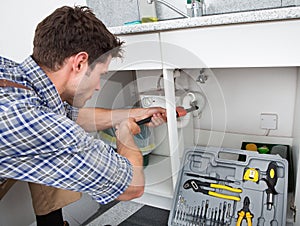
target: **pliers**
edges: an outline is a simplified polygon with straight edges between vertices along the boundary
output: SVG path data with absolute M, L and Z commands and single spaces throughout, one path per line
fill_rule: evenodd
M 220 198 L 231 200 L 240 201 L 240 197 L 238 196 L 228 195 L 216 192 L 216 191 L 209 190 L 202 188 L 204 187 L 208 187 L 217 189 L 221 189 L 236 193 L 241 193 L 242 191 L 242 189 L 238 188 L 234 188 L 230 186 L 219 184 L 206 182 L 194 179 L 190 179 L 185 182 L 183 186 L 184 189 L 188 189 L 192 188 L 194 192 L 200 192 L 204 194 Z
M 246 218 L 247 224 L 248 226 L 252 226 L 252 222 L 253 214 L 252 215 L 249 209 L 250 201 L 250 200 L 248 196 L 247 196 L 244 198 L 243 207 L 238 213 L 238 217 L 237 221 L 236 226 L 240 226 L 244 218 L 245 220 Z

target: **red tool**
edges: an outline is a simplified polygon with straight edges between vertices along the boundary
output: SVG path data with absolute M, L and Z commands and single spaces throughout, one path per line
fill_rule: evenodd
M 185 116 L 188 113 L 196 110 L 200 107 L 196 106 L 192 106 L 191 108 L 186 109 L 180 106 L 178 107 L 176 107 L 176 115 L 177 119 L 179 117 Z M 143 125 L 141 124 L 149 123 L 151 120 L 152 116 L 149 117 L 144 119 L 143 119 L 137 122 L 138 125 Z

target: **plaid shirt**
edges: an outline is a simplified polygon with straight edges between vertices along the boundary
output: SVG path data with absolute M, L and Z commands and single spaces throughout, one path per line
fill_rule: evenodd
M 112 201 L 126 190 L 132 180 L 132 167 L 129 161 L 118 154 L 101 140 L 95 139 L 87 133 L 75 122 L 78 111 L 70 106 L 63 103 L 53 83 L 31 57 L 19 64 L 4 58 L 0 57 L 0 79 L 10 80 L 26 86 L 32 90 L 9 87 L 0 87 L 0 175 L 1 179 L 9 178 L 38 183 L 60 188 L 89 193 L 97 201 L 102 204 Z

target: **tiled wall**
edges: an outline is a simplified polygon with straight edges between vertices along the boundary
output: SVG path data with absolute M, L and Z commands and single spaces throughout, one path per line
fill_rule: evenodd
M 135 21 L 136 20 L 140 20 L 137 0 L 113 0 L 107 1 L 91 0 L 87 0 L 87 5 L 92 8 L 97 17 L 102 20 L 102 21 L 107 27 L 111 27 L 124 25 L 125 22 Z
M 139 1 L 148 1 L 146 0 L 113 0 L 109 1 L 87 0 L 87 5 L 91 7 L 99 18 L 104 22 L 106 26 L 111 27 L 124 25 L 125 22 L 135 21 L 140 19 L 139 10 Z M 203 15 L 209 15 L 236 12 L 255 10 L 264 9 L 268 9 L 281 7 L 285 7 L 300 6 L 300 0 L 204 0 Z M 178 18 L 182 16 L 159 2 L 156 2 L 156 7 L 157 15 L 160 20 L 164 20 Z M 184 12 L 186 12 L 186 0 L 164 0 Z
M 204 0 L 203 9 L 203 14 L 206 15 L 220 14 L 224 13 L 237 12 L 255 10 L 264 9 L 268 9 L 282 7 L 288 7 L 300 5 L 300 0 L 225 0 Z M 157 14 L 160 19 L 169 19 L 173 18 L 180 17 L 180 15 L 174 12 L 162 4 L 158 3 L 156 4 Z M 186 13 L 186 9 L 185 2 L 187 1 L 181 0 L 166 0 L 166 1 L 180 9 Z
M 224 1 L 216 0 L 204 0 L 205 5 L 204 9 L 204 13 L 207 14 L 216 14 L 221 13 L 236 12 L 253 10 L 264 9 L 283 7 L 295 6 L 298 2 L 295 0 L 247 0 L 249 1 L 241 0 L 228 0 Z

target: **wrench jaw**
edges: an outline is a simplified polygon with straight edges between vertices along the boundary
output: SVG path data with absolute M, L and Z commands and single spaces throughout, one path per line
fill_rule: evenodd
M 190 189 L 192 188 L 194 192 L 201 192 L 202 189 L 201 189 L 199 185 L 198 185 L 196 180 L 189 180 L 185 182 L 183 186 L 184 189 Z

